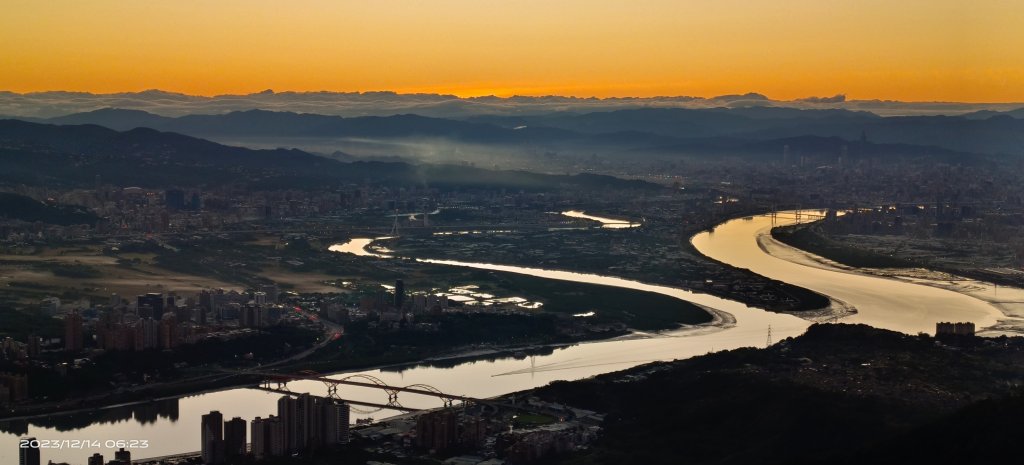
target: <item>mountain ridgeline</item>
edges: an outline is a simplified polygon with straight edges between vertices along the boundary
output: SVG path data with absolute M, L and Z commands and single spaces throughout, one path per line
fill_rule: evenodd
M 501 188 L 530 190 L 559 188 L 572 189 L 608 188 L 613 189 L 659 189 L 655 184 L 593 174 L 553 175 L 514 171 L 501 171 L 454 165 L 418 165 L 400 162 L 341 162 L 294 149 L 257 150 L 223 145 L 194 137 L 147 128 L 118 131 L 96 125 L 52 125 L 13 120 L 0 120 L 0 183 L 72 187 L 94 185 L 96 176 L 125 185 L 160 188 L 172 185 L 184 187 L 235 184 L 257 189 L 297 188 L 308 189 L 335 186 L 339 184 L 373 182 L 398 186 L 420 185 L 444 189 Z
M 845 143 L 856 142 L 873 146 L 869 151 L 883 157 L 930 156 L 966 160 L 978 155 L 1024 155 L 1024 121 L 1018 112 L 979 112 L 956 116 L 904 116 L 882 117 L 870 112 L 839 109 L 802 109 L 777 107 L 703 108 L 646 108 L 591 112 L 558 111 L 529 115 L 474 115 L 459 120 L 404 114 L 389 116 L 348 117 L 260 110 L 237 111 L 223 114 L 195 114 L 176 117 L 165 117 L 138 110 L 104 109 L 36 121 L 58 124 L 95 124 L 122 131 L 142 127 L 219 140 L 244 140 L 248 138 L 313 139 L 438 140 L 487 145 L 589 151 L 603 155 L 631 157 L 649 155 L 692 156 L 755 156 L 778 155 L 785 144 L 793 150 L 814 153 L 821 149 L 820 140 L 835 139 Z

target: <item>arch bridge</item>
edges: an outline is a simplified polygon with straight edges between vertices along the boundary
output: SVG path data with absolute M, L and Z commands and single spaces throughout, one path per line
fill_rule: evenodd
M 307 370 L 294 374 L 247 372 L 250 374 L 264 377 L 257 387 L 262 390 L 289 395 L 297 395 L 303 393 L 291 391 L 288 387 L 288 383 L 294 381 L 316 381 L 324 384 L 327 390 L 326 397 L 345 401 L 350 404 L 379 409 L 390 409 L 408 412 L 418 411 L 418 409 L 403 406 L 399 401 L 399 393 L 405 393 L 435 397 L 441 399 L 445 407 L 452 407 L 457 401 L 466 404 L 490 404 L 487 400 L 445 393 L 432 386 L 424 384 L 414 384 L 406 386 L 395 386 L 389 385 L 380 379 L 367 374 L 354 374 L 335 379 L 312 371 Z M 338 388 L 345 385 L 382 390 L 388 395 L 387 403 L 378 403 L 344 399 L 338 395 Z

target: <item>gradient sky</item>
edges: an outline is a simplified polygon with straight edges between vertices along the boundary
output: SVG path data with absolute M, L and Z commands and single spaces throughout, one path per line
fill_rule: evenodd
M 292 90 L 439 92 L 463 96 L 555 94 L 585 96 L 713 95 L 756 91 L 780 99 L 846 93 L 850 98 L 989 102 L 1024 101 L 1024 1 L 968 0 L 631 0 L 627 1 L 579 0 L 281 0 L 149 0 L 143 1 L 5 0 L 0 8 L 0 91 L 72 90 L 98 92 L 135 91 L 154 88 L 200 95 Z

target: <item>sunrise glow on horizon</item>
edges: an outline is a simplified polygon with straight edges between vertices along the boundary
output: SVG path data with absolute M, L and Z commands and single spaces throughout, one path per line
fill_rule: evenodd
M 461 96 L 562 95 L 589 97 L 688 95 L 706 97 L 755 91 L 779 100 L 845 94 L 852 99 L 885 99 L 909 101 L 1024 102 L 1024 2 L 935 0 L 885 1 L 800 0 L 783 2 L 684 0 L 595 1 L 591 0 L 535 1 L 526 0 L 344 1 L 310 0 L 294 2 L 254 1 L 17 1 L 5 2 L 0 20 L 0 90 L 23 92 L 61 90 L 106 93 L 158 89 L 196 95 L 243 94 L 269 89 L 280 91 L 375 91 L 443 93 Z

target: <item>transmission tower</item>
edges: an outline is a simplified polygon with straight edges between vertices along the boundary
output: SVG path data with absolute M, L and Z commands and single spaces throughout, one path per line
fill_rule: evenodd
M 766 347 L 770 347 L 772 344 L 772 332 L 771 325 L 768 326 L 767 338 Z

